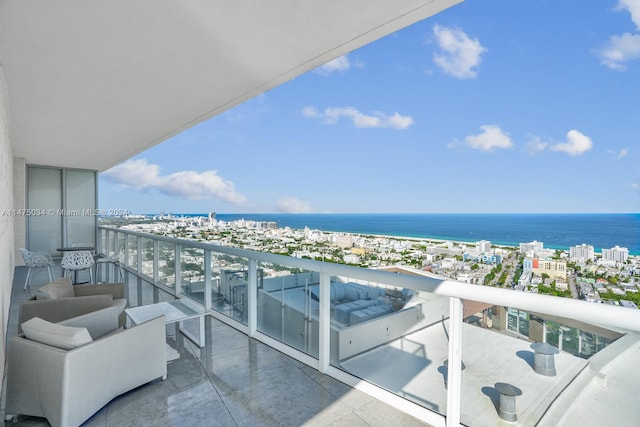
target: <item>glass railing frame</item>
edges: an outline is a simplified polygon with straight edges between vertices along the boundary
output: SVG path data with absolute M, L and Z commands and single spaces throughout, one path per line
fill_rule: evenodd
M 103 226 L 98 226 L 99 248 L 110 248 L 110 242 L 117 242 L 119 234 L 137 239 L 137 269 L 130 268 L 126 255 L 124 265 L 126 274 L 133 274 L 137 277 L 138 301 L 141 305 L 142 281 L 147 282 L 154 286 L 154 303 L 158 298 L 160 289 L 176 298 L 183 298 L 180 258 L 180 250 L 184 247 L 200 248 L 204 250 L 205 293 L 204 306 L 209 315 L 274 348 L 328 375 L 375 396 L 396 407 L 433 425 L 460 426 L 461 379 L 463 300 L 470 300 L 542 314 L 569 317 L 589 323 L 621 330 L 640 332 L 640 311 L 574 300 L 469 284 L 443 278 L 408 275 L 293 257 L 133 231 Z M 449 363 L 447 397 L 447 416 L 436 413 L 352 376 L 330 364 L 330 281 L 332 276 L 348 277 L 431 293 L 449 298 Z M 320 273 L 320 308 L 319 355 L 316 359 L 257 330 L 257 313 L 258 265 L 260 261 L 279 264 Z M 245 258 L 248 262 L 248 320 L 246 325 L 211 308 L 212 276 L 210 255 L 214 252 Z M 172 289 L 159 282 L 158 268 L 159 246 L 160 241 L 175 244 L 175 285 Z M 153 278 L 142 274 L 142 238 L 150 239 L 154 242 Z M 101 241 L 105 230 L 106 242 Z

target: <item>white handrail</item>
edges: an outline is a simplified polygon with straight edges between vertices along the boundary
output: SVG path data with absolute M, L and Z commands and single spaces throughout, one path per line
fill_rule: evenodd
M 464 283 L 452 280 L 426 276 L 417 276 L 332 263 L 292 257 L 218 245 L 109 227 L 99 226 L 100 229 L 176 244 L 249 259 L 300 268 L 305 270 L 396 286 L 451 297 L 501 306 L 515 308 L 530 312 L 577 320 L 582 322 L 625 331 L 640 331 L 640 311 L 621 307 L 551 296 L 521 292 L 511 290 Z

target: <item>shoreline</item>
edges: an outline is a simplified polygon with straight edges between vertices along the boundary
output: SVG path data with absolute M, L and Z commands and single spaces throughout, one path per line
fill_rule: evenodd
M 406 236 L 386 235 L 371 233 L 349 232 L 327 230 L 315 229 L 310 228 L 311 230 L 329 233 L 339 233 L 356 236 L 388 238 L 389 239 L 404 239 L 412 241 L 427 241 L 437 243 L 444 243 L 451 242 L 460 245 L 465 245 L 478 242 L 480 240 L 471 240 L 467 241 L 450 239 L 412 236 Z M 511 244 L 504 244 L 490 241 L 492 246 L 496 246 L 502 248 L 511 248 L 514 250 L 519 251 L 519 245 Z M 545 246 L 544 249 L 559 250 L 569 252 L 569 247 L 564 248 L 557 246 Z M 629 250 L 629 257 L 635 257 L 640 255 L 640 254 L 636 254 Z M 602 256 L 602 251 L 596 251 L 594 247 L 594 254 Z M 520 242 L 523 243 L 530 243 L 528 242 Z
M 305 228 L 326 232 L 376 236 L 395 239 L 426 240 L 437 242 L 451 241 L 460 244 L 472 244 L 481 240 L 487 240 L 496 246 L 519 249 L 519 244 L 534 241 L 542 241 L 546 249 L 569 251 L 571 247 L 586 244 L 593 246 L 596 254 L 601 255 L 603 249 L 609 249 L 617 245 L 628 249 L 629 256 L 640 257 L 640 214 L 615 213 L 599 214 L 409 214 L 255 214 L 212 213 L 218 221 L 231 222 L 238 221 L 275 222 L 279 228 L 288 227 L 292 229 L 301 230 Z M 193 213 L 168 213 L 164 214 L 140 214 L 140 219 L 164 216 L 163 220 L 177 220 L 189 218 L 205 218 L 211 214 Z M 458 236 L 435 236 L 431 234 L 435 229 Z M 558 223 L 548 220 L 539 221 L 535 219 L 549 217 L 566 218 Z M 596 217 L 590 221 L 570 221 L 571 216 L 583 218 Z M 493 217 L 505 217 L 506 224 L 502 227 L 503 220 L 486 220 Z M 449 217 L 456 218 L 468 218 L 463 222 L 449 221 Z M 526 221 L 506 219 L 531 217 Z M 609 219 L 615 217 L 627 217 L 621 221 Z M 561 241 L 557 244 L 549 243 L 549 239 Z M 578 223 L 578 227 L 570 227 L 574 223 Z M 595 240 L 595 244 L 590 242 L 590 237 Z M 489 235 L 498 236 L 493 240 Z M 604 220 L 600 220 L 598 216 L 604 216 Z M 459 234 L 469 234 L 469 238 Z M 474 221 L 474 216 L 480 219 Z

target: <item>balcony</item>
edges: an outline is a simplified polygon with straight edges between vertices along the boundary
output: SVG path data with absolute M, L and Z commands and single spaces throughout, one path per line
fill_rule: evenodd
M 352 388 L 254 339 L 211 316 L 206 317 L 207 348 L 201 349 L 186 339 L 180 340 L 182 345 L 179 349 L 180 358 L 168 363 L 168 378 L 165 382 L 158 380 L 115 398 L 84 424 L 88 426 L 157 425 L 205 425 L 209 426 L 278 425 L 325 425 L 335 423 L 375 425 L 424 425 L 420 421 L 358 390 Z M 14 278 L 7 337 L 16 335 L 19 303 L 33 295 L 37 288 L 48 281 L 47 272 L 36 274 L 29 289 L 23 290 L 26 267 L 17 267 Z M 11 425 L 18 426 L 48 426 L 46 419 L 19 415 Z M 167 327 L 167 337 L 169 345 L 176 346 L 175 328 Z M 144 301 L 153 299 L 153 291 L 147 295 L 145 286 L 143 297 Z M 135 296 L 135 280 L 131 280 L 130 292 Z M 169 298 L 166 294 L 160 293 L 159 299 Z M 4 416 L 4 399 L 0 411 Z
M 185 297 L 205 306 L 207 345 L 202 349 L 181 334 L 168 336 L 182 357 L 169 365 L 169 381 L 148 385 L 114 400 L 89 422 L 105 425 L 171 423 L 272 424 L 366 423 L 370 424 L 495 425 L 500 422 L 498 383 L 509 383 L 523 392 L 516 399 L 516 413 L 522 425 L 603 425 L 615 417 L 617 425 L 635 425 L 640 413 L 636 398 L 640 382 L 633 362 L 638 359 L 640 316 L 637 311 L 469 285 L 423 276 L 361 269 L 103 228 L 98 231 L 100 250 L 121 258 L 131 306 Z M 0 128 L 12 130 L 0 133 L 1 208 L 9 210 L 40 207 L 31 197 L 39 173 L 45 208 L 97 208 L 95 181 L 93 194 L 72 184 L 92 182 L 84 176 L 104 170 L 196 124 L 370 42 L 433 15 L 459 1 L 455 0 L 369 1 L 350 2 L 303 2 L 292 12 L 288 1 L 260 5 L 222 2 L 172 3 L 160 9 L 150 0 L 125 9 L 120 2 L 91 3 L 79 8 L 77 2 L 0 2 Z M 74 217 L 29 223 L 23 217 L 2 217 L 2 295 L 8 295 L 17 247 L 49 251 L 68 242 L 94 240 L 95 223 Z M 563 350 L 555 357 L 556 377 L 536 374 L 532 341 L 546 341 Z M 16 304 L 27 296 L 21 289 L 24 270 L 19 266 L 14 275 L 10 324 L 2 323 L 9 336 L 16 331 Z M 22 424 L 38 424 L 36 419 L 21 419 Z M 6 317 L 9 302 L 0 296 Z M 195 336 L 197 324 L 185 327 Z
M 167 328 L 169 340 L 182 356 L 169 364 L 169 381 L 145 386 L 111 402 L 93 419 L 113 426 L 120 417 L 136 417 L 128 408 L 136 407 L 143 424 L 184 416 L 225 419 L 231 424 L 321 425 L 359 420 L 368 423 L 492 426 L 501 423 L 499 383 L 508 383 L 523 392 L 514 402 L 519 425 L 602 425 L 615 410 L 617 425 L 634 425 L 640 412 L 633 396 L 637 395 L 640 374 L 635 373 L 633 363 L 640 354 L 640 311 L 453 282 L 425 276 L 350 267 L 109 228 L 99 227 L 99 250 L 119 258 L 126 278 L 130 306 L 188 297 L 208 311 L 205 324 L 206 346 L 199 348 L 199 323 L 186 323 L 184 334 Z M 534 341 L 547 342 L 563 350 L 553 357 L 556 375 L 536 373 L 536 355 L 531 345 Z M 15 275 L 14 302 L 24 298 L 19 274 Z

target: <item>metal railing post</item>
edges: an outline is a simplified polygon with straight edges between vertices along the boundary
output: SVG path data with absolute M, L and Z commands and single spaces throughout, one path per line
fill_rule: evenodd
M 136 276 L 137 278 L 136 282 L 137 288 L 138 306 L 142 304 L 142 275 L 141 277 L 142 270 L 141 266 L 142 266 L 143 249 L 142 244 L 142 238 L 137 237 L 137 272 Z
M 211 282 L 212 278 L 211 263 L 211 250 L 204 250 L 204 277 L 205 281 L 204 304 L 205 310 L 210 311 L 212 303 L 212 289 Z
M 331 330 L 330 319 L 330 299 L 331 295 L 330 279 L 330 275 L 326 273 L 321 273 L 320 276 L 319 286 L 320 290 L 319 313 L 319 372 L 326 373 L 330 363 L 330 334 Z
M 248 332 L 249 336 L 254 336 L 257 330 L 257 261 L 254 259 L 249 259 L 248 270 L 248 281 L 249 279 L 248 288 L 247 306 L 248 314 Z
M 153 238 L 153 295 L 154 303 L 158 303 L 158 289 L 157 285 L 159 282 L 159 240 Z
M 129 235 L 125 233 L 124 236 L 122 252 L 123 260 L 122 259 L 122 264 L 125 268 L 129 266 L 129 239 L 135 237 Z
M 181 251 L 182 245 L 176 243 L 174 247 L 175 259 L 175 266 L 174 295 L 175 298 L 179 298 L 179 297 L 182 292 L 182 283 L 181 260 Z
M 462 349 L 463 304 L 461 299 L 450 296 L 449 331 L 449 344 L 447 370 L 447 406 L 446 427 L 458 427 L 460 423 L 461 399 Z

